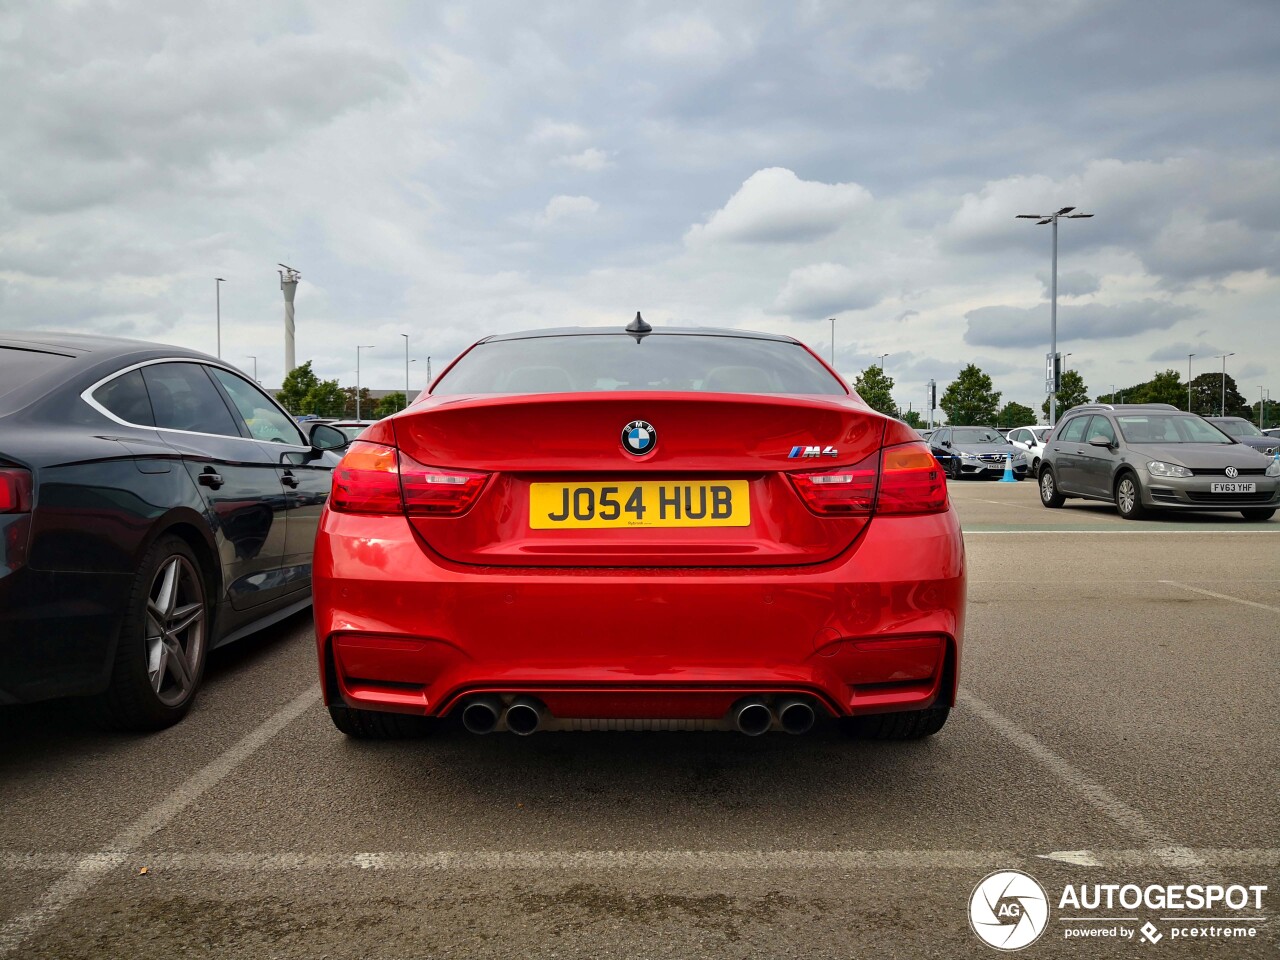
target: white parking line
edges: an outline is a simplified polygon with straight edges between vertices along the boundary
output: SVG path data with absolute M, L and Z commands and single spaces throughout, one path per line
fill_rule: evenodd
M 0 925 L 0 956 L 10 953 L 103 878 L 114 868 L 124 864 L 143 842 L 163 828 L 190 804 L 223 779 L 306 710 L 319 701 L 319 689 L 313 686 L 291 701 L 251 732 L 179 786 L 165 798 L 114 836 L 104 850 L 80 857 L 66 867 L 67 872 L 46 891 L 32 908 Z
M 553 872 L 642 871 L 766 872 L 784 870 L 977 870 L 1043 859 L 1074 867 L 1170 867 L 1165 849 L 1131 849 L 1058 851 L 1045 854 L 1006 850 L 611 850 L 532 850 L 520 851 L 464 850 L 415 852 L 287 853 L 144 851 L 114 855 L 99 870 L 126 869 L 135 876 L 145 867 L 151 876 L 169 871 L 272 873 L 358 871 L 415 872 L 486 872 L 516 870 Z M 1219 848 L 1189 850 L 1199 863 L 1220 867 L 1280 867 L 1280 849 Z M 0 851 L 0 868 L 13 872 L 45 871 L 63 864 L 71 868 L 89 858 L 79 854 Z
M 992 726 L 1007 739 L 1032 757 L 1115 823 L 1143 841 L 1162 865 L 1182 869 L 1202 867 L 1204 862 L 1189 848 L 1179 845 L 1163 834 L 1134 808 L 1117 797 L 1036 738 L 996 711 L 972 693 L 962 689 L 958 695 L 958 701 L 969 710 Z
M 1273 613 L 1280 614 L 1280 607 L 1273 606 L 1212 591 L 1171 580 L 1160 580 L 1161 584 L 1169 585 L 1214 598 L 1260 609 Z

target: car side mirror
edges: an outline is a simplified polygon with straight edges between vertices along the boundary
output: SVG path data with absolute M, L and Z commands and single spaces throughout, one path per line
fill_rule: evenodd
M 348 446 L 350 442 L 345 434 L 340 430 L 327 424 L 319 423 L 313 423 L 309 429 L 309 440 L 313 449 L 321 452 L 340 450 Z
M 951 442 L 948 440 L 942 440 L 941 445 L 948 448 L 952 446 Z
M 1034 438 L 1028 441 L 1028 448 L 1035 448 L 1038 444 Z
M 1112 444 L 1110 439 L 1101 435 L 1095 435 L 1089 439 L 1088 443 L 1093 446 L 1110 448 Z

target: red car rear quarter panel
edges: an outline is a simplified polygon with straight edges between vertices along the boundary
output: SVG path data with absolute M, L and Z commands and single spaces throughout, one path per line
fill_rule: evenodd
M 313 563 L 316 632 L 326 697 L 357 706 L 431 714 L 450 710 L 462 694 L 484 691 L 541 693 L 552 710 L 571 717 L 690 716 L 721 709 L 743 692 L 811 692 L 837 713 L 907 709 L 953 701 L 964 628 L 966 586 L 964 548 L 956 516 L 951 509 L 937 514 L 873 518 L 855 546 L 830 561 L 809 566 L 738 568 L 550 568 L 471 566 L 449 562 L 424 545 L 404 517 L 325 513 Z M 654 695 L 721 690 L 720 699 Z M 602 696 L 555 696 L 571 690 L 598 691 Z

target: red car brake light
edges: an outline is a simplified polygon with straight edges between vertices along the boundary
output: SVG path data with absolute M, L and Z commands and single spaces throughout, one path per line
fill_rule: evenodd
M 806 504 L 815 513 L 825 516 L 853 517 L 870 515 L 875 501 L 879 452 L 856 464 L 818 472 L 793 473 L 788 476 Z
M 7 468 L 0 468 L 0 514 L 29 512 L 31 508 L 32 481 L 30 472 L 21 468 Z
M 353 513 L 401 513 L 402 509 L 398 459 L 396 449 L 385 445 L 357 440 L 351 443 L 341 462 L 334 470 L 329 506 L 335 511 Z
M 915 514 L 941 512 L 948 508 L 947 486 L 941 468 L 927 447 L 921 443 L 908 443 L 883 448 L 881 455 L 880 487 L 877 502 L 877 512 L 885 514 Z
M 466 512 L 480 495 L 489 477 L 487 473 L 445 469 L 419 464 L 401 452 L 400 474 L 405 512 L 413 516 L 457 516 Z
M 424 515 L 429 516 L 458 516 L 467 511 L 482 491 L 489 477 L 487 473 L 444 469 L 420 464 L 389 445 L 357 440 L 353 441 L 334 474 L 329 506 L 336 512 Z

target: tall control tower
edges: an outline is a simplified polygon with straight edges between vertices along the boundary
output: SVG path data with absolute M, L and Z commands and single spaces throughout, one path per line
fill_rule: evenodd
M 281 288 L 284 294 L 285 308 L 284 324 L 285 328 L 285 372 L 286 377 L 295 367 L 295 340 L 294 301 L 297 285 L 301 275 L 298 270 L 283 264 L 278 264 L 282 269 L 278 271 L 281 277 Z

